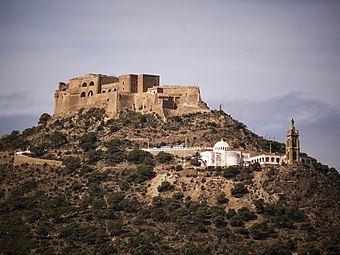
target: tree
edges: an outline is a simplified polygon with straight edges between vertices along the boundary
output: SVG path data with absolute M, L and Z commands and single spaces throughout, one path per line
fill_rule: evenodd
M 38 123 L 39 124 L 47 125 L 45 124 L 51 119 L 51 115 L 47 113 L 43 113 L 40 117 Z

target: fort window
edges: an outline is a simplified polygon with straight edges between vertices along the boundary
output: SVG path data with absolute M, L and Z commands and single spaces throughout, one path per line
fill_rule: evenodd
M 87 83 L 85 81 L 82 85 L 82 87 L 87 87 Z
M 269 157 L 266 157 L 266 162 L 269 162 Z
M 279 163 L 279 158 L 278 159 L 277 157 L 276 162 Z
M 94 82 L 92 80 L 89 85 L 90 86 L 94 86 Z
M 84 93 L 83 91 L 81 94 L 81 97 L 85 97 L 86 95 L 85 91 Z
M 116 91 L 116 89 L 113 90 Z
M 275 160 L 273 156 L 271 159 L 271 162 L 275 162 Z
M 93 91 L 89 91 L 88 93 L 88 97 L 94 96 L 93 95 Z
M 109 89 L 108 92 L 111 92 L 111 89 Z
M 102 93 L 106 93 L 105 89 L 104 91 L 103 89 Z

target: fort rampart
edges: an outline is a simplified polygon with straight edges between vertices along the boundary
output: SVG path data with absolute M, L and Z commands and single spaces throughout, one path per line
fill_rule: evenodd
M 201 99 L 199 87 L 195 86 L 180 86 L 164 85 L 160 86 L 160 78 L 158 75 L 142 74 L 130 74 L 122 75 L 118 77 L 99 74 L 89 74 L 84 76 L 71 79 L 67 84 L 63 82 L 59 82 L 59 86 L 54 95 L 55 99 L 54 115 L 57 117 L 75 113 L 82 108 L 86 109 L 96 107 L 105 109 L 110 118 L 118 116 L 121 111 L 128 110 L 144 113 L 156 113 L 162 118 L 189 113 L 209 110 L 205 103 Z

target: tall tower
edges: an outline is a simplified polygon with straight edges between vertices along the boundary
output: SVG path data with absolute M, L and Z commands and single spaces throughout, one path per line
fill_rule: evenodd
M 299 134 L 298 130 L 297 130 L 294 125 L 294 121 L 292 118 L 291 122 L 291 126 L 287 132 L 286 147 L 286 160 L 287 164 L 293 164 L 300 161 L 300 151 Z

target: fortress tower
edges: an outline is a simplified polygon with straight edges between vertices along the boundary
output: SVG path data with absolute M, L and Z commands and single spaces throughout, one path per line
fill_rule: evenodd
M 294 121 L 292 118 L 291 122 L 291 126 L 287 132 L 286 147 L 286 160 L 287 164 L 293 164 L 297 162 L 300 162 L 300 150 L 299 133 L 297 129 L 296 129 L 294 125 Z

